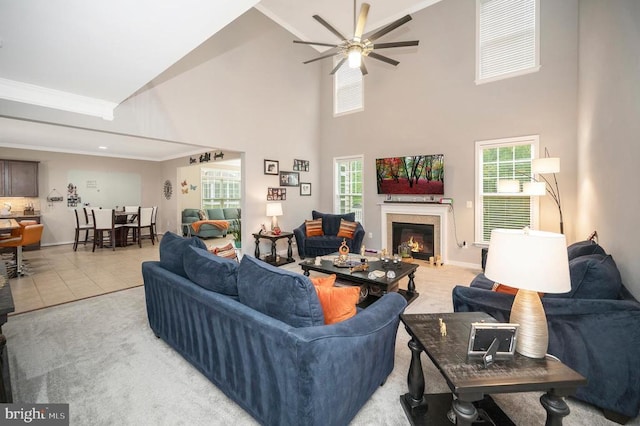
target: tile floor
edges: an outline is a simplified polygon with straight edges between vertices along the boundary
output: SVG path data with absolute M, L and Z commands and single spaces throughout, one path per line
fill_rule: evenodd
M 90 244 L 86 246 L 80 245 L 75 253 L 70 245 L 48 246 L 35 251 L 24 251 L 24 258 L 28 265 L 25 276 L 11 279 L 10 284 L 16 310 L 12 315 L 137 286 L 142 285 L 141 264 L 145 260 L 159 260 L 159 244 L 152 245 L 150 240 L 143 240 L 142 249 L 135 245 L 119 248 L 113 251 L 109 248 L 97 249 L 94 253 Z M 209 246 L 222 246 L 228 242 L 222 239 L 209 239 L 204 242 Z

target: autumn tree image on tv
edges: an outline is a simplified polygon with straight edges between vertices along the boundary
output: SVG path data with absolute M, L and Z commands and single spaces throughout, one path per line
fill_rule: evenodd
M 377 189 L 379 194 L 444 194 L 444 154 L 438 154 L 436 155 L 429 155 L 383 158 L 376 160 Z

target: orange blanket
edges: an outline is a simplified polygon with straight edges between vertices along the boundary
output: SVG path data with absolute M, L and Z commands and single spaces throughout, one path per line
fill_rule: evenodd
M 229 224 L 227 221 L 223 220 L 201 220 L 199 221 L 193 222 L 191 225 L 195 233 L 198 233 L 199 231 L 200 226 L 204 224 L 211 225 L 221 230 L 225 230 L 229 228 Z

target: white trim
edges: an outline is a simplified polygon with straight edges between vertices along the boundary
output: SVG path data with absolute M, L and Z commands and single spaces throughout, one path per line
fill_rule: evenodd
M 0 98 L 18 102 L 93 116 L 101 117 L 106 120 L 113 120 L 114 116 L 113 113 L 118 104 L 110 101 L 78 95 L 71 93 L 6 79 L 0 78 Z
M 405 214 L 429 216 L 438 216 L 440 220 L 440 250 L 443 263 L 448 264 L 448 240 L 447 236 L 448 230 L 448 216 L 449 204 L 410 204 L 382 203 L 381 205 L 381 248 L 387 248 L 387 215 L 392 214 Z

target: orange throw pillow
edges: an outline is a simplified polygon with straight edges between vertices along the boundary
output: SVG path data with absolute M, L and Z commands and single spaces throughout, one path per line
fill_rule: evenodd
M 515 288 L 505 285 L 497 283 L 494 283 L 493 287 L 492 288 L 493 291 L 503 293 L 510 294 L 515 296 L 517 294 L 518 290 L 519 289 Z M 545 293 L 539 292 L 538 291 L 539 297 L 543 297 Z
M 318 218 L 320 219 L 312 220 L 305 220 L 306 232 L 306 236 L 309 237 L 318 236 L 322 236 L 324 235 L 322 227 L 322 218 Z
M 355 231 L 357 226 L 357 222 L 352 222 L 342 219 L 341 218 L 339 232 L 338 230 L 337 236 L 340 237 L 346 238 L 353 239 Z
M 335 287 L 315 286 L 323 311 L 325 320 L 325 324 L 329 325 L 343 321 L 356 315 L 356 307 L 360 294 L 360 286 L 340 287 Z
M 331 287 L 334 285 L 336 278 L 336 274 L 331 274 L 331 275 L 323 277 L 316 277 L 310 278 L 311 281 L 314 286 Z

